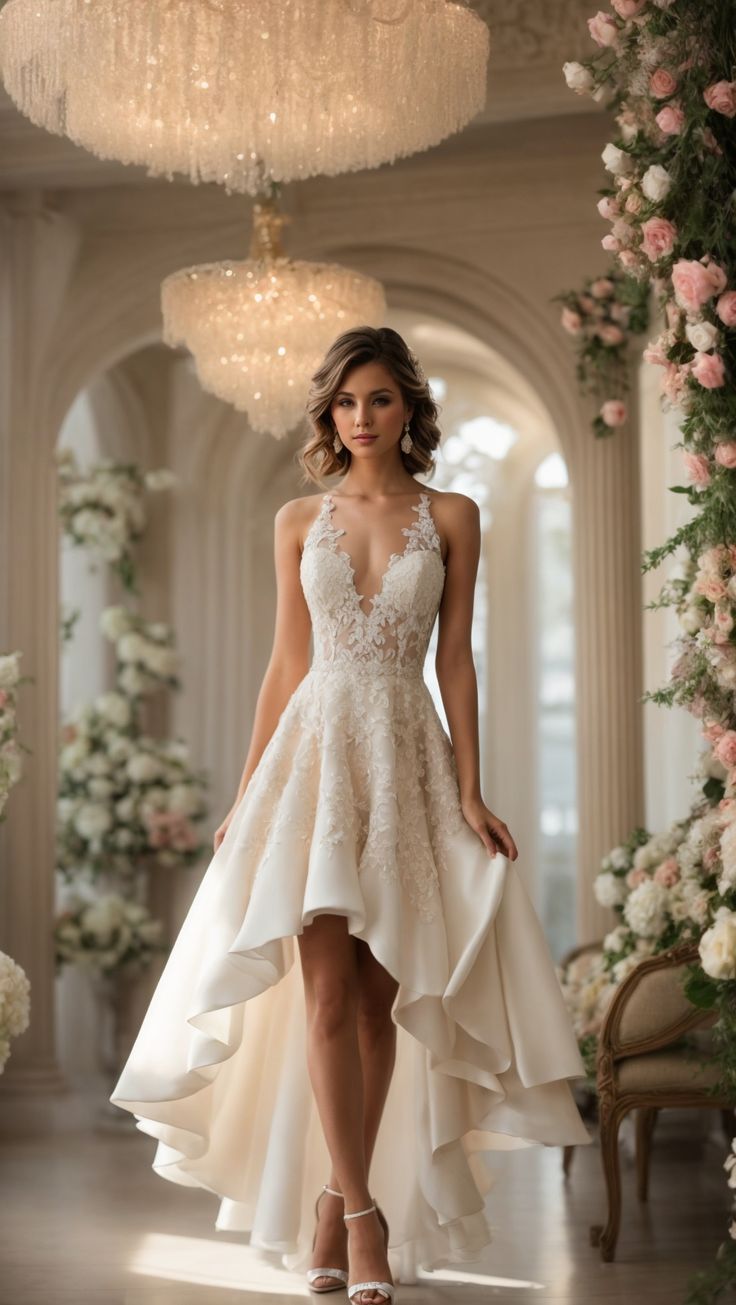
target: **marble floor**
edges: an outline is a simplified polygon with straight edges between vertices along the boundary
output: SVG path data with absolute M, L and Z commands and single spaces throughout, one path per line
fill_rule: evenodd
M 214 1232 L 215 1201 L 210 1195 L 163 1182 L 149 1169 L 154 1144 L 127 1124 L 111 1123 L 98 1102 L 77 1096 L 44 1103 L 0 1097 L 0 1305 L 279 1305 L 310 1297 L 301 1279 L 260 1261 L 238 1236 Z M 559 1150 L 539 1148 L 496 1156 L 497 1181 L 488 1199 L 489 1215 L 497 1235 L 481 1261 L 456 1274 L 445 1270 L 398 1289 L 396 1305 L 488 1305 L 492 1301 L 512 1305 L 675 1305 L 685 1300 L 687 1278 L 698 1268 L 709 1265 L 727 1227 L 728 1191 L 721 1166 L 727 1147 L 715 1114 L 662 1114 L 655 1137 L 650 1202 L 644 1208 L 636 1203 L 630 1140 L 623 1137 L 624 1218 L 617 1260 L 604 1265 L 589 1243 L 588 1224 L 604 1220 L 604 1195 L 596 1146 L 578 1151 L 568 1181 L 564 1181 Z M 347 1301 L 336 1292 L 329 1300 Z

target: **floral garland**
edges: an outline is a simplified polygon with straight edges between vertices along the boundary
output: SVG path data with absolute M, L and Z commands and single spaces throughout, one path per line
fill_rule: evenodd
M 572 291 L 556 296 L 554 301 L 562 302 L 561 325 L 577 342 L 576 374 L 582 392 L 594 395 L 601 403 L 599 411 L 592 424 L 596 436 L 606 435 L 626 421 L 629 412 L 622 397 L 629 389 L 629 371 L 627 363 L 627 352 L 632 337 L 646 330 L 649 323 L 648 285 L 614 267 L 606 276 L 589 278 L 580 292 Z
M 63 532 L 73 545 L 84 548 L 98 560 L 111 565 L 127 590 L 135 593 L 135 576 L 132 553 L 132 545 L 143 536 L 146 522 L 145 494 L 170 490 L 176 483 L 175 474 L 166 469 L 143 473 L 133 464 L 124 464 L 109 460 L 102 460 L 86 472 L 80 470 L 74 452 L 68 449 L 61 449 L 57 455 L 59 483 L 59 512 Z
M 4 813 L 10 791 L 19 781 L 23 772 L 23 751 L 27 751 L 20 742 L 18 733 L 16 699 L 17 688 L 23 681 L 20 671 L 20 651 L 10 654 L 0 655 L 0 821 L 5 819 Z
M 17 784 L 23 773 L 23 751 L 28 751 L 19 741 L 16 708 L 16 693 L 20 684 L 30 677 L 22 677 L 20 671 L 21 652 L 0 655 L 0 822 L 6 819 L 5 809 L 11 789 Z M 4 1069 L 10 1054 L 10 1039 L 21 1035 L 28 1028 L 30 1016 L 30 985 L 24 970 L 7 954 L 0 952 L 0 1074 Z
M 173 632 L 167 624 L 160 622 L 147 622 L 124 606 L 107 607 L 101 616 L 100 627 L 103 634 L 115 646 L 117 667 L 116 678 L 118 690 L 129 698 L 139 698 L 162 687 L 176 689 L 181 686 L 178 678 L 179 658 L 174 646 Z
M 653 867 L 640 866 L 645 876 L 638 883 L 606 870 L 598 891 L 622 916 L 624 948 L 643 936 L 656 946 L 687 933 L 698 938 L 700 964 L 691 967 L 686 990 L 691 1002 L 719 1013 L 716 1034 L 723 1090 L 736 1101 L 736 643 L 733 632 L 736 597 L 736 484 L 736 244 L 733 239 L 736 154 L 733 120 L 736 116 L 736 0 L 611 0 L 611 12 L 599 11 L 587 24 L 599 54 L 584 62 L 564 65 L 570 89 L 610 103 L 620 130 L 601 155 L 612 180 L 601 195 L 598 212 L 613 225 L 601 242 L 622 270 L 654 286 L 664 327 L 643 353 L 646 361 L 662 369 L 660 386 L 664 406 L 679 410 L 685 485 L 676 487 L 696 509 L 691 519 L 662 545 L 645 556 L 644 570 L 651 569 L 682 547 L 688 556 L 685 576 L 666 585 L 656 605 L 676 604 L 684 633 L 668 687 L 648 697 L 657 702 L 683 705 L 701 721 L 708 752 L 702 762 L 704 800 L 669 834 L 680 841 Z M 707 1305 L 736 1282 L 736 1217 L 714 1267 L 692 1280 L 689 1303 Z M 736 1142 L 726 1163 L 730 1186 L 736 1190 Z

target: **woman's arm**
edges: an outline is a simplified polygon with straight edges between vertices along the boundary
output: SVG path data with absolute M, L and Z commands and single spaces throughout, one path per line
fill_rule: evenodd
M 512 861 L 519 852 L 506 826 L 484 803 L 481 795 L 477 681 L 472 653 L 471 636 L 474 594 L 480 551 L 480 513 L 475 501 L 461 494 L 442 495 L 442 523 L 447 542 L 445 587 L 439 613 L 439 633 L 435 665 L 455 756 L 463 815 L 494 857 L 499 846 Z
M 297 499 L 284 504 L 276 514 L 274 524 L 274 552 L 277 589 L 277 605 L 272 650 L 257 699 L 250 742 L 235 801 L 224 821 L 215 833 L 214 844 L 215 852 L 224 837 L 233 814 L 292 694 L 307 672 L 311 622 L 299 575 L 302 529 L 305 519 L 305 499 Z

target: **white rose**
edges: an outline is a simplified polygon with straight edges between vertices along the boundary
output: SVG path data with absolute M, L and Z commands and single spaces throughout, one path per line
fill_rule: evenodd
M 175 677 L 179 664 L 178 656 L 174 650 L 155 644 L 147 644 L 142 660 L 149 670 L 160 677 Z
M 563 72 L 568 88 L 579 94 L 591 91 L 594 85 L 594 79 L 590 71 L 577 61 L 568 61 L 563 66 Z
M 612 850 L 609 856 L 610 863 L 614 869 L 624 869 L 628 864 L 628 855 L 624 847 L 618 846 Z
M 624 879 L 616 876 L 609 871 L 596 875 L 593 885 L 595 897 L 603 907 L 613 907 L 621 904 L 626 896 L 626 887 Z
M 716 979 L 736 979 L 736 915 L 723 906 L 718 911 L 713 925 L 703 935 L 699 944 L 699 952 L 703 968 L 707 974 Z
M 634 951 L 617 962 L 613 967 L 612 974 L 617 984 L 622 982 L 639 964 L 641 959 Z
M 146 488 L 151 492 L 160 492 L 172 489 L 178 484 L 178 479 L 175 473 L 169 469 L 163 468 L 147 472 L 144 477 Z
M 147 648 L 145 640 L 136 632 L 125 633 L 117 642 L 116 649 L 118 658 L 123 662 L 130 663 L 144 661 Z
M 135 667 L 128 664 L 118 676 L 118 683 L 121 689 L 127 694 L 132 697 L 136 697 L 144 693 L 150 686 L 148 677 Z
M 702 627 L 705 619 L 705 611 L 699 603 L 694 603 L 684 608 L 679 617 L 680 624 L 687 634 L 695 635 Z
M 112 642 L 116 642 L 124 635 L 130 632 L 133 627 L 133 619 L 131 613 L 125 608 L 121 606 L 111 606 L 104 609 L 100 619 L 100 629 L 104 636 Z
M 688 341 L 696 350 L 704 352 L 714 348 L 719 341 L 720 333 L 714 324 L 704 321 L 687 325 L 685 331 Z
M 666 926 L 669 897 L 668 890 L 651 879 L 643 882 L 632 891 L 624 906 L 624 918 L 634 933 L 643 937 L 658 937 Z
M 669 191 L 672 183 L 671 176 L 665 168 L 656 164 L 650 166 L 645 173 L 641 181 L 641 188 L 646 198 L 653 202 L 658 202 L 665 198 Z
M 19 651 L 13 653 L 0 656 L 0 689 L 6 689 L 14 687 L 18 683 L 20 676 L 19 660 L 22 655 Z
M 93 840 L 98 838 L 108 831 L 112 823 L 110 812 L 107 807 L 99 803 L 82 803 L 74 818 L 74 827 L 82 838 L 89 840 Z
M 170 811 L 179 812 L 189 817 L 199 812 L 201 804 L 199 795 L 195 787 L 189 784 L 177 784 L 172 787 L 168 794 L 168 807 Z
M 622 950 L 629 936 L 629 932 L 624 925 L 619 925 L 604 937 L 603 944 L 603 948 L 604 952 L 618 952 Z
M 124 822 L 130 821 L 134 818 L 136 808 L 134 799 L 129 796 L 119 800 L 115 805 L 115 812 L 118 819 Z
M 134 783 L 145 783 L 150 782 L 159 777 L 160 771 L 160 765 L 157 759 L 146 753 L 137 753 L 127 761 L 127 774 Z
M 131 711 L 128 701 L 122 694 L 115 692 L 108 692 L 99 696 L 96 700 L 95 705 L 98 712 L 103 718 L 119 728 L 124 728 L 130 723 Z
M 109 798 L 114 790 L 114 787 L 110 780 L 102 777 L 89 779 L 87 787 L 90 796 L 99 800 Z
M 601 155 L 602 160 L 606 169 L 614 175 L 624 175 L 631 170 L 632 161 L 629 155 L 617 147 L 612 143 L 608 143 L 605 147 Z

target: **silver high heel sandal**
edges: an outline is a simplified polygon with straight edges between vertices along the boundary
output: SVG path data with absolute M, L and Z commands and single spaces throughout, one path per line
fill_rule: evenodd
M 391 1305 L 394 1300 L 395 1288 L 393 1284 L 383 1281 L 370 1281 L 353 1284 L 347 1288 L 349 1300 L 353 1300 L 356 1296 L 363 1292 L 379 1293 Z M 358 1218 L 375 1212 L 383 1229 L 386 1248 L 388 1247 L 389 1232 L 387 1223 L 382 1211 L 373 1203 L 368 1209 L 342 1216 L 345 1221 Z
M 307 1271 L 307 1280 L 311 1291 L 318 1294 L 341 1290 L 348 1284 L 348 1272 L 337 1268 L 315 1268 Z M 315 1206 L 315 1220 L 318 1220 L 319 1203 L 324 1192 L 341 1198 L 343 1194 L 331 1188 L 327 1185 L 323 1185 L 322 1191 L 318 1197 Z M 320 1278 L 332 1278 L 336 1280 L 333 1284 L 316 1286 L 316 1280 Z M 316 1242 L 316 1229 L 312 1245 L 313 1250 Z

